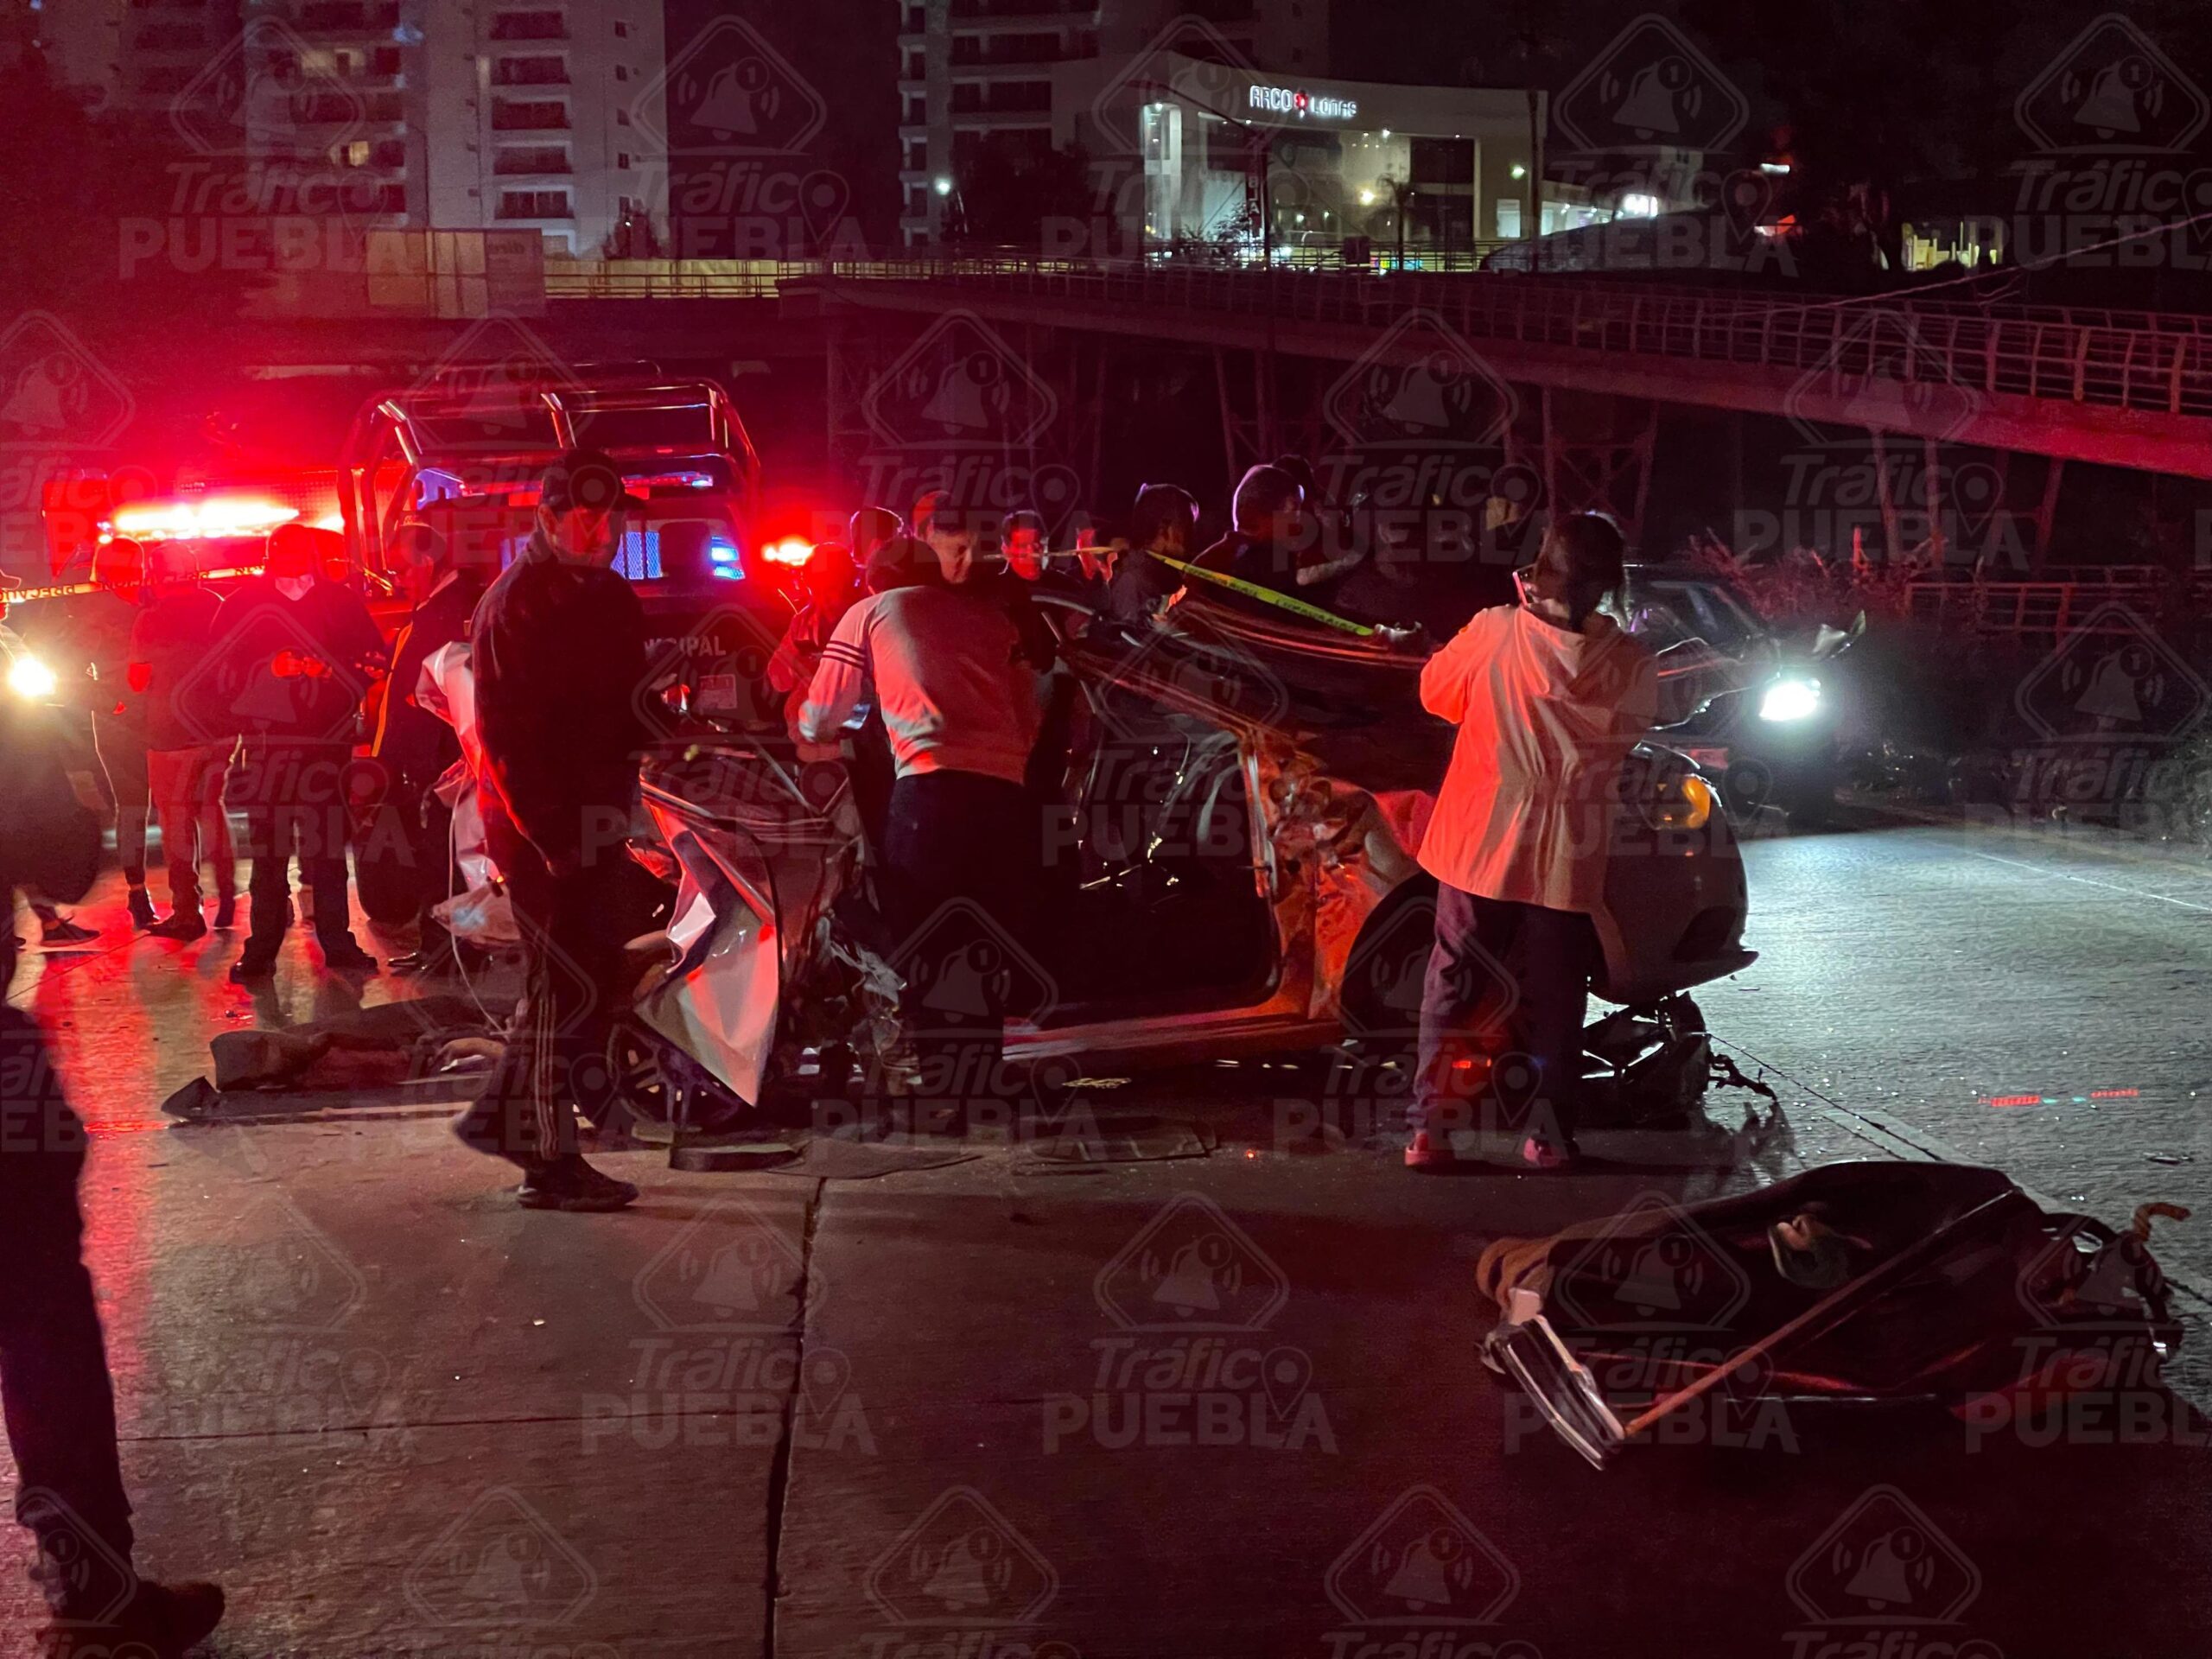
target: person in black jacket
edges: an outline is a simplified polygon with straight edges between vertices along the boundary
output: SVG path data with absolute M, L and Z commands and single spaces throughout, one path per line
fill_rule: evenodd
M 346 845 L 350 830 L 349 768 L 365 692 L 389 660 L 385 644 L 360 596 L 325 576 L 319 535 L 308 527 L 286 524 L 269 536 L 264 575 L 242 585 L 223 602 L 210 659 L 218 695 L 211 698 L 198 680 L 183 695 L 207 741 L 240 733 L 244 742 L 227 790 L 232 802 L 245 808 L 251 870 L 251 937 L 230 977 L 245 983 L 270 975 L 290 919 L 289 862 L 296 845 L 303 881 L 313 889 L 313 922 L 325 966 L 334 971 L 373 973 L 378 966 L 351 934 Z
M 1301 562 L 1309 556 L 1305 495 L 1295 479 L 1272 465 L 1251 467 L 1240 481 L 1232 499 L 1232 531 L 1200 554 L 1195 563 L 1280 593 L 1297 593 Z M 1240 608 L 1252 608 L 1259 602 L 1211 588 L 1208 597 Z
M 564 453 L 544 473 L 536 530 L 526 549 L 487 590 L 471 625 L 475 706 L 488 776 L 480 780 L 487 849 L 505 879 L 524 940 L 528 984 L 504 1058 L 455 1132 L 475 1149 L 508 1158 L 525 1173 L 517 1197 L 525 1207 L 575 1211 L 617 1210 L 635 1199 L 637 1188 L 591 1168 L 576 1148 L 577 1070 L 603 1061 L 625 943 L 623 863 L 645 732 L 637 707 L 647 677 L 645 615 L 634 590 L 608 567 L 621 543 L 622 513 L 633 505 L 619 467 L 602 453 L 580 449 Z
M 166 1585 L 139 1579 L 133 1570 L 134 1530 L 118 1452 L 114 1396 L 92 1282 L 82 1259 L 79 1189 L 86 1134 L 65 1097 L 37 1025 L 26 1013 L 0 1007 L 0 1389 L 17 1478 L 15 1515 L 37 1541 L 39 1579 L 54 1617 L 41 1651 L 146 1655 L 147 1659 L 177 1659 L 217 1626 L 225 1608 L 222 1590 L 210 1584 Z M 56 759 L 41 749 L 23 709 L 0 709 L 0 893 L 21 883 L 42 885 L 67 899 L 90 881 L 99 864 L 99 823 L 78 804 Z M 0 987 L 12 976 L 17 944 L 11 929 L 0 926 Z
M 1115 566 L 1103 601 L 1104 613 L 1110 623 L 1123 628 L 1142 628 L 1158 620 L 1185 586 L 1185 575 L 1150 556 L 1155 553 L 1185 563 L 1191 559 L 1200 512 L 1190 493 L 1173 485 L 1147 485 L 1139 491 L 1127 527 L 1127 549 Z
M 458 567 L 443 537 L 430 524 L 403 525 L 394 544 L 416 601 L 393 644 L 393 671 L 382 706 L 372 753 L 384 767 L 387 798 L 397 805 L 409 842 L 405 851 L 423 894 L 418 912 L 418 949 L 388 964 L 397 974 L 437 974 L 452 968 L 456 959 L 453 941 L 431 911 L 451 890 L 451 810 L 431 792 L 438 779 L 461 754 L 459 739 L 449 723 L 416 705 L 414 696 L 424 663 L 447 645 L 464 639 L 486 587 L 475 571 Z

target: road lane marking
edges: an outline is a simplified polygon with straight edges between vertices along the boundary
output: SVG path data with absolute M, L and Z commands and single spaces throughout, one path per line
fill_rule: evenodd
M 2072 881 L 2135 898 L 2157 900 L 2202 913 L 2212 914 L 2212 906 L 2051 868 L 1966 848 L 1968 855 L 2053 878 Z

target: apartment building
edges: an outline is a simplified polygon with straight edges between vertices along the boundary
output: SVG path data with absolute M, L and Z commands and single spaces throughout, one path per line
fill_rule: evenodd
M 64 28 L 46 29 L 48 62 L 94 106 L 130 118 L 169 117 L 186 149 L 249 165 L 341 168 L 353 216 L 366 225 L 397 228 L 539 230 L 552 253 L 594 254 L 626 226 L 667 227 L 667 175 L 644 133 L 658 126 L 652 100 L 665 54 L 661 0 L 72 0 L 85 8 Z
M 1330 0 L 891 0 L 899 6 L 900 233 L 909 249 L 935 245 L 958 205 L 953 199 L 960 177 L 985 142 L 1052 148 L 1054 130 L 1054 70 L 1062 66 L 1095 60 L 1129 60 L 1156 52 L 1303 77 L 1326 73 Z

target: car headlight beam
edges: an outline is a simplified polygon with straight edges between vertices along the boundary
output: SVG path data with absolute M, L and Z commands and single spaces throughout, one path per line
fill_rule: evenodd
M 54 671 L 35 657 L 27 652 L 19 652 L 10 662 L 7 673 L 7 683 L 11 692 L 25 700 L 41 702 L 52 698 L 58 691 L 59 681 Z
M 1817 679 L 1792 677 L 1777 680 L 1764 690 L 1758 706 L 1758 714 L 1763 720 L 1777 722 L 1794 721 L 1808 718 L 1818 711 L 1821 702 L 1821 686 Z

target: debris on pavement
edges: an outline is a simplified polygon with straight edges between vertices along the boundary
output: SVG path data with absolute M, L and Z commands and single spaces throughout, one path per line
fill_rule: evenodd
M 2153 1218 L 2186 1219 L 2187 1211 L 2164 1203 L 2142 1205 L 2124 1233 L 2084 1214 L 2048 1212 L 1996 1170 L 1936 1163 L 1867 1161 L 1831 1164 L 1757 1192 L 1682 1206 L 1650 1193 L 1617 1214 L 1575 1224 L 1544 1238 L 1498 1238 L 1480 1256 L 1477 1283 L 1505 1315 L 1482 1345 L 1485 1365 L 1524 1389 L 1560 1437 L 1596 1465 L 1719 1386 L 1765 1401 L 1933 1401 L 1966 1416 L 1990 1398 L 2094 1390 L 2115 1376 L 2153 1382 L 2181 1338 L 2164 1278 L 2146 1247 Z

